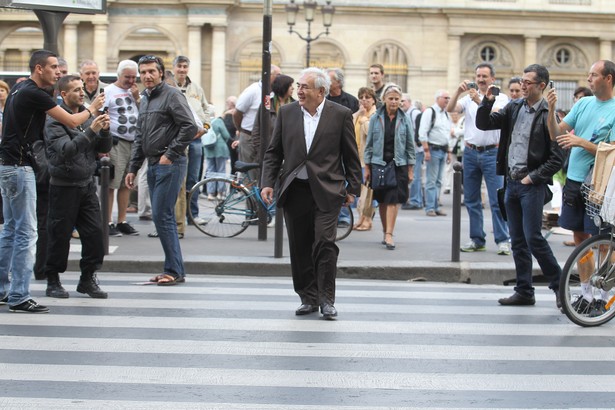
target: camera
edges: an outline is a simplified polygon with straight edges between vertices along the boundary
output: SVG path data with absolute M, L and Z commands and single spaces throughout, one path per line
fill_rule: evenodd
M 495 96 L 499 96 L 500 94 L 500 88 L 495 86 L 491 88 L 491 95 Z
M 99 90 L 99 94 L 103 94 L 104 92 L 104 88 L 100 88 Z
M 548 83 L 550 89 L 553 89 L 554 88 L 554 84 L 553 81 L 549 81 L 549 85 Z
M 467 84 L 467 88 L 470 89 L 476 89 L 474 90 L 478 89 L 477 84 L 474 82 L 470 82 L 468 83 Z
M 103 116 L 104 114 L 108 114 L 108 111 L 109 107 L 107 106 L 105 106 L 102 111 Z

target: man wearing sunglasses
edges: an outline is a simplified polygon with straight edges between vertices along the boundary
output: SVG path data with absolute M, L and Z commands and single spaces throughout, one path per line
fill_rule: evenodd
M 186 148 L 193 139 L 198 130 L 186 98 L 177 88 L 169 86 L 164 80 L 164 64 L 158 56 L 146 55 L 139 60 L 138 65 L 141 80 L 146 89 L 143 93 L 139 109 L 137 128 L 130 161 L 130 172 L 125 176 L 126 187 L 133 188 L 135 176 L 144 161 L 148 161 L 147 177 L 151 200 L 153 220 L 165 255 L 164 270 L 162 274 L 154 276 L 151 280 L 161 286 L 171 286 L 185 281 L 185 274 L 175 217 L 175 204 L 186 173 Z

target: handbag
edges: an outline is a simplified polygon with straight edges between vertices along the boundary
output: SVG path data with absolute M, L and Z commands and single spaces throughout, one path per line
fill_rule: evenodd
M 213 128 L 214 127 L 210 127 L 210 128 L 207 132 L 202 138 L 202 143 L 205 148 L 210 148 L 208 149 L 214 148 L 217 142 L 218 137 L 216 133 Z
M 395 172 L 395 165 L 394 161 L 390 161 L 390 162 L 383 166 L 382 165 L 371 163 L 371 188 L 374 190 L 381 190 L 393 188 L 397 186 L 397 182 Z

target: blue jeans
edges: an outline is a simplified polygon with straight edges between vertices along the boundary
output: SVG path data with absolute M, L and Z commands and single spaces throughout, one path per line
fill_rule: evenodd
M 3 229 L 0 233 L 0 295 L 4 295 L 8 288 L 8 305 L 13 306 L 18 305 L 30 299 L 29 286 L 35 260 L 37 236 L 36 197 L 36 191 L 35 174 L 30 166 L 18 166 L 0 165 L 0 186 L 3 202 L 3 213 L 5 221 Z M 12 274 L 9 286 L 9 270 Z
M 200 179 L 200 173 L 203 160 L 203 150 L 201 138 L 194 140 L 189 144 L 188 157 L 186 180 L 186 192 L 189 193 L 192 188 Z M 188 211 L 191 211 L 194 216 L 198 216 L 198 195 L 194 195 L 189 205 L 189 209 L 187 209 L 187 217 L 189 216 Z
M 162 246 L 165 256 L 164 269 L 164 273 L 170 274 L 177 277 L 182 277 L 185 275 L 181 250 L 178 237 L 176 220 L 175 215 L 175 204 L 177 200 L 179 192 L 185 176 L 186 168 L 186 157 L 180 157 L 172 165 L 162 165 L 158 163 L 149 166 L 147 172 L 148 183 L 152 207 L 152 218 Z
M 516 269 L 516 284 L 515 291 L 525 296 L 534 296 L 534 290 L 532 283 L 532 255 L 536 258 L 545 277 L 550 281 L 549 288 L 555 291 L 559 290 L 559 280 L 561 273 L 561 269 L 547 241 L 543 236 L 541 230 L 543 209 L 545 194 L 548 188 L 546 184 L 524 185 L 517 181 L 508 179 L 505 202 L 511 239 L 511 246 Z
M 486 183 L 492 217 L 493 230 L 496 243 L 504 242 L 509 240 L 508 229 L 505 222 L 502 217 L 497 200 L 497 189 L 503 186 L 503 177 L 496 174 L 496 164 L 497 148 L 493 148 L 480 152 L 474 149 L 466 147 L 463 157 L 463 170 L 464 200 L 468 213 L 470 221 L 470 238 L 477 244 L 481 246 L 485 245 L 486 241 L 486 236 L 483 226 L 483 213 L 481 197 L 481 188 L 482 178 L 484 178 Z
M 414 166 L 414 177 L 413 181 L 410 186 L 410 199 L 409 203 L 414 206 L 423 207 L 422 179 L 422 167 L 424 159 L 424 152 L 423 151 L 419 152 L 416 152 L 415 156 L 416 162 Z
M 226 165 L 227 157 L 215 157 L 213 158 L 207 158 L 206 163 L 207 166 L 206 171 L 208 173 L 220 173 L 222 174 L 226 172 Z M 222 194 L 226 194 L 225 190 L 227 189 L 226 184 L 222 181 L 215 183 L 208 183 L 206 189 L 207 187 L 207 194 L 216 195 L 217 193 Z M 198 215 L 198 211 L 197 214 L 192 215 Z
M 432 211 L 438 211 L 438 202 L 441 190 L 443 177 L 446 163 L 447 153 L 446 151 L 430 149 L 431 159 L 426 164 L 426 184 L 425 188 L 426 200 L 426 204 L 425 209 L 427 212 Z

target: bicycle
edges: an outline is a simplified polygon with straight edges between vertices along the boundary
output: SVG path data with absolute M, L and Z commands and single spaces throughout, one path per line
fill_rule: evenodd
M 188 201 L 189 208 L 193 197 L 197 195 L 198 215 L 193 215 L 190 208 L 189 218 L 193 225 L 202 232 L 212 237 L 223 237 L 227 238 L 234 237 L 244 232 L 249 226 L 257 223 L 258 219 L 257 211 L 259 206 L 264 209 L 267 216 L 267 224 L 272 221 L 276 211 L 275 201 L 271 204 L 266 204 L 260 194 L 260 188 L 255 181 L 249 177 L 248 171 L 260 168 L 260 164 L 237 161 L 235 165 L 236 173 L 231 175 L 223 174 L 206 174 L 203 180 L 194 185 L 189 194 Z M 350 222 L 348 226 L 338 225 L 337 229 L 336 242 L 346 238 L 351 232 L 354 222 L 354 217 L 351 210 L 350 215 Z M 224 194 L 211 198 L 206 193 L 206 186 L 211 183 L 216 184 L 218 195 L 221 191 Z
M 565 264 L 560 281 L 560 298 L 562 305 L 562 310 L 571 321 L 580 326 L 587 327 L 598 326 L 608 322 L 615 317 L 615 309 L 613 305 L 615 301 L 615 215 L 611 215 L 610 209 L 611 205 L 615 206 L 615 198 L 609 198 L 591 189 L 591 187 L 583 184 L 581 189 L 586 202 L 586 212 L 591 216 L 598 227 L 610 231 L 590 237 L 575 248 Z M 587 295 L 591 293 L 592 301 L 588 300 Z

